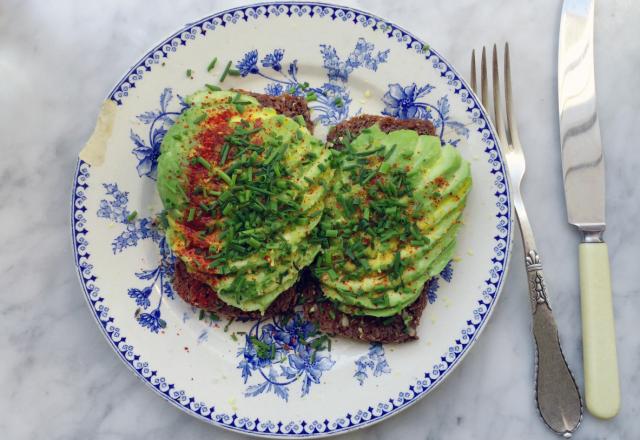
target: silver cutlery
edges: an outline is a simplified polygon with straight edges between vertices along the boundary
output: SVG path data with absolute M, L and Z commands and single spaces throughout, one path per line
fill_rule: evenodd
M 519 139 L 512 96 L 509 47 L 506 43 L 504 55 L 504 86 L 506 117 L 506 126 L 503 120 L 497 47 L 493 46 L 492 68 L 494 123 L 506 162 L 511 184 L 512 198 L 522 237 L 530 298 L 532 310 L 533 332 L 536 349 L 535 398 L 540 415 L 549 428 L 568 439 L 581 423 L 583 409 L 579 390 L 563 355 L 558 335 L 557 327 L 548 299 L 542 264 L 520 190 L 521 183 L 525 172 L 525 158 Z M 489 108 L 488 80 L 486 51 L 483 47 L 480 70 L 481 98 L 485 110 Z M 477 94 L 475 50 L 471 58 L 471 86 Z
M 579 248 L 579 261 L 586 407 L 595 416 L 607 419 L 613 417 L 618 413 L 620 405 L 620 394 L 608 251 L 603 235 L 605 228 L 605 206 L 604 159 L 597 114 L 593 50 L 594 28 L 594 0 L 564 0 L 560 27 L 558 65 L 558 87 L 562 166 L 568 221 L 582 232 L 583 238 Z

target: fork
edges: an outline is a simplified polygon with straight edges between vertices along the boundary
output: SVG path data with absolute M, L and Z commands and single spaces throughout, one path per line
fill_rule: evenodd
M 501 112 L 499 67 L 497 49 L 494 43 L 492 58 L 492 68 L 494 123 L 504 155 L 511 184 L 512 198 L 522 237 L 530 300 L 532 309 L 533 333 L 536 351 L 535 366 L 535 397 L 538 410 L 544 422 L 550 429 L 568 439 L 581 423 L 583 411 L 581 396 L 573 376 L 564 357 L 559 340 L 557 327 L 548 299 L 541 260 L 537 248 L 520 189 L 525 171 L 525 158 L 518 134 L 512 95 L 509 46 L 506 42 L 504 53 L 504 86 L 506 117 L 506 126 Z M 481 61 L 481 98 L 483 107 L 488 110 L 490 102 L 488 90 L 488 82 L 486 48 L 483 46 Z M 475 49 L 471 56 L 471 87 L 477 94 Z

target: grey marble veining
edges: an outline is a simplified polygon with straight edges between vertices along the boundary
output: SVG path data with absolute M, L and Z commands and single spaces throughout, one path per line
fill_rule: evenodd
M 11 1 L 0 2 L 0 151 L 0 250 L 0 438 L 7 439 L 124 439 L 129 438 L 232 439 L 240 437 L 200 422 L 172 408 L 148 390 L 115 357 L 89 316 L 76 278 L 69 234 L 69 211 L 71 180 L 78 152 L 92 130 L 101 100 L 121 74 L 151 45 L 181 25 L 203 15 L 238 4 L 230 1 L 133 2 Z M 343 1 L 348 4 L 379 14 L 421 36 L 466 74 L 471 47 L 510 40 L 512 50 L 516 101 L 528 163 L 524 193 L 545 265 L 550 296 L 558 321 L 566 355 L 582 387 L 576 233 L 567 225 L 561 188 L 555 76 L 560 1 L 397 1 Z M 596 54 L 599 113 L 606 154 L 608 227 L 606 237 L 610 246 L 623 404 L 620 415 L 612 421 L 598 421 L 587 414 L 576 439 L 635 439 L 640 435 L 640 337 L 637 330 L 640 296 L 637 280 L 640 239 L 636 225 L 640 215 L 639 154 L 636 129 L 640 129 L 640 89 L 636 83 L 640 66 L 640 4 L 631 0 L 598 1 Z M 442 386 L 413 407 L 379 425 L 342 438 L 349 439 L 554 439 L 536 415 L 532 390 L 533 366 L 530 321 L 520 243 L 515 243 L 511 272 L 495 315 L 473 350 Z

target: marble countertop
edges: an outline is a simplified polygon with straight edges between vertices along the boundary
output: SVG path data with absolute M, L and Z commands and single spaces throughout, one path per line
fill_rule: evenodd
M 169 406 L 140 383 L 113 354 L 88 312 L 76 277 L 69 237 L 69 204 L 72 175 L 79 150 L 92 131 L 102 98 L 126 69 L 153 43 L 192 19 L 238 4 L 230 1 L 158 1 L 151 8 L 147 2 L 41 2 L 33 1 L 4 1 L 0 6 L 0 98 L 4 107 L 1 115 L 0 208 L 0 335 L 0 431 L 5 439 L 42 439 L 207 438 L 234 439 L 240 436 L 206 425 Z M 561 183 L 555 76 L 560 3 L 556 0 L 524 1 L 354 1 L 341 2 L 381 15 L 426 39 L 464 73 L 472 47 L 509 40 L 512 51 L 516 98 L 522 142 L 527 147 L 528 175 L 523 192 L 546 266 L 548 286 L 566 355 L 581 387 L 583 382 L 577 263 L 578 236 L 566 222 Z M 610 247 L 623 404 L 618 418 L 602 422 L 586 414 L 577 439 L 630 439 L 640 434 L 640 374 L 640 338 L 637 331 L 640 289 L 635 282 L 640 238 L 634 222 L 640 217 L 640 188 L 636 175 L 640 162 L 633 129 L 640 127 L 640 90 L 633 82 L 640 67 L 640 4 L 631 0 L 598 2 L 596 60 L 599 113 L 607 163 L 608 242 Z M 533 349 L 521 245 L 516 241 L 510 275 L 491 323 L 464 362 L 441 387 L 411 408 L 379 425 L 341 437 L 345 439 L 484 439 L 555 438 L 537 416 L 533 396 Z

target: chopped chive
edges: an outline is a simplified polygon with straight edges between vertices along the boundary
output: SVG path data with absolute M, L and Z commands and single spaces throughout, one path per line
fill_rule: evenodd
M 219 201 L 224 203 L 225 202 L 232 196 L 231 192 L 227 191 L 226 191 L 219 196 Z
M 228 330 L 230 326 L 235 320 L 235 318 L 231 318 L 225 326 L 224 329 L 225 334 L 227 331 L 228 333 Z
M 380 237 L 380 241 L 384 242 L 388 240 L 393 237 L 396 233 L 397 232 L 392 231 L 388 231 Z
M 265 160 L 264 164 L 267 165 L 269 165 L 280 153 L 283 149 L 282 147 L 274 150 L 269 157 Z
M 186 75 L 189 79 L 192 75 L 192 69 L 187 69 L 186 71 Z
M 205 84 L 205 87 L 209 90 L 213 92 L 219 91 L 223 90 L 219 87 L 211 84 Z
M 233 182 L 230 176 L 225 173 L 224 171 L 217 169 L 216 172 L 221 179 L 226 183 L 231 186 L 233 183 Z
M 259 241 L 252 237 L 250 237 L 247 241 L 248 244 L 257 249 L 261 247 L 261 243 Z
M 382 145 L 381 147 L 371 150 L 360 152 L 356 152 L 355 155 L 360 157 L 364 157 L 372 155 L 376 153 L 385 149 L 384 145 L 383 147 Z
M 194 209 L 196 208 L 191 207 L 189 210 L 187 221 L 190 222 L 192 222 L 194 219 L 196 210 Z
M 338 230 L 332 229 L 328 229 L 330 230 L 326 230 L 324 234 L 327 237 L 337 237 L 338 233 Z
M 207 72 L 210 72 L 215 66 L 217 62 L 217 57 L 214 57 L 207 67 Z
M 200 115 L 193 119 L 193 123 L 196 125 L 201 123 L 202 122 L 206 119 L 207 115 L 206 113 L 205 113 L 200 114 Z
M 306 122 L 303 116 L 301 115 L 296 115 L 294 118 L 294 119 L 298 124 L 299 125 L 303 127 L 306 127 Z
M 220 164 L 221 167 L 226 161 L 228 154 L 230 146 L 228 143 L 225 143 L 222 150 L 219 164 Z
M 395 143 L 385 154 L 383 158 L 383 161 L 385 161 L 389 159 L 395 150 L 397 146 Z
M 303 189 L 303 187 L 297 183 L 290 179 L 289 184 L 292 186 L 297 190 L 302 191 Z
M 370 172 L 369 172 L 367 176 L 362 180 L 361 186 L 363 186 L 367 183 L 376 175 L 376 171 L 374 170 Z
M 337 97 L 333 102 L 333 104 L 337 107 L 343 107 L 344 103 L 341 97 Z
M 228 74 L 228 75 L 233 76 L 240 76 L 240 71 L 236 69 L 229 69 Z
M 212 166 L 207 160 L 200 156 L 197 156 L 196 159 L 197 162 L 208 170 L 212 170 Z
M 222 212 L 223 215 L 228 216 L 231 212 L 233 209 L 233 207 L 231 203 L 230 203 L 226 205 Z
M 317 100 L 317 94 L 314 92 L 310 92 L 306 94 L 306 98 L 305 96 L 307 102 L 312 102 Z
M 352 163 L 344 166 L 342 168 L 343 171 L 348 171 L 356 168 L 359 166 L 356 164 Z
M 256 192 L 259 192 L 268 195 L 275 195 L 275 193 L 258 187 L 250 185 L 246 185 L 246 187 Z
M 134 210 L 134 211 L 130 213 L 127 217 L 127 222 L 132 222 L 136 218 L 138 214 L 137 211 Z
M 363 214 L 363 218 L 368 221 L 370 217 L 370 210 L 368 206 L 366 207 L 365 208 Z
M 224 82 L 224 81 L 229 73 L 232 63 L 232 61 L 229 61 L 226 65 L 224 70 L 219 80 L 220 83 Z

